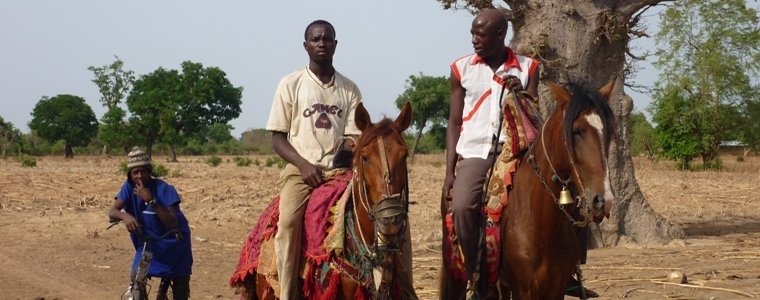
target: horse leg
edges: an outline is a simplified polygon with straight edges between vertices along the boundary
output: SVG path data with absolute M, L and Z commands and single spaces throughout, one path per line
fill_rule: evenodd
M 338 287 L 337 286 L 338 292 L 335 300 L 349 300 L 354 299 L 357 289 L 360 288 L 358 283 L 352 279 L 347 275 L 340 273 L 340 283 Z

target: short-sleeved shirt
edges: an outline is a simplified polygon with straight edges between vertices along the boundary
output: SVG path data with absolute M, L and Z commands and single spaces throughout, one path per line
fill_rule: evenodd
M 499 105 L 503 82 L 501 77 L 505 75 L 513 75 L 519 78 L 526 89 L 531 74 L 537 71 L 539 63 L 531 58 L 514 53 L 510 48 L 506 48 L 508 53 L 507 59 L 495 73 L 484 60 L 476 54 L 471 54 L 456 60 L 451 66 L 452 72 L 459 80 L 465 91 L 462 125 L 460 135 L 456 149 L 457 153 L 464 158 L 486 158 L 492 146 L 492 141 L 498 130 L 500 109 Z M 505 134 L 500 134 L 499 140 L 502 144 L 511 137 Z
M 339 138 L 346 135 L 360 135 L 359 131 L 355 124 L 354 115 L 356 107 L 362 100 L 362 96 L 356 84 L 336 71 L 331 82 L 324 85 L 312 71 L 307 66 L 292 73 L 282 78 L 276 91 L 269 119 L 266 127 L 267 131 L 275 131 L 288 133 L 290 142 L 296 151 L 306 160 L 324 170 L 331 168 L 332 161 L 337 149 L 337 143 Z
M 143 233 L 151 237 L 151 250 L 153 257 L 147 276 L 164 277 L 182 277 L 191 275 L 193 260 L 191 246 L 190 228 L 187 219 L 181 211 L 179 206 L 181 199 L 175 188 L 161 179 L 151 178 L 147 186 L 156 202 L 163 207 L 173 207 L 178 223 L 178 229 L 181 233 L 183 238 L 178 242 L 173 235 L 161 240 L 156 240 L 171 229 L 163 224 L 153 208 L 147 205 L 144 200 L 134 193 L 135 186 L 129 179 L 125 182 L 115 198 L 125 201 L 125 211 L 135 217 L 142 227 Z M 136 251 L 132 269 L 135 271 L 143 250 L 144 240 L 141 236 L 134 233 L 129 233 Z

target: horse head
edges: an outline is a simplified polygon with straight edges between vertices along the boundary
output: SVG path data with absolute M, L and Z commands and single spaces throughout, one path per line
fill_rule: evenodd
M 354 149 L 354 166 L 355 170 L 354 193 L 355 206 L 363 206 L 369 216 L 369 221 L 374 221 L 377 232 L 387 237 L 394 237 L 405 225 L 408 201 L 408 177 L 406 160 L 408 155 L 408 148 L 402 134 L 412 123 L 412 113 L 410 103 L 406 104 L 395 121 L 386 118 L 373 124 L 365 107 L 361 103 L 356 107 L 355 122 L 358 128 L 362 133 Z M 375 235 L 374 230 L 367 234 Z M 369 227 L 362 224 L 364 228 Z
M 615 123 L 614 116 L 608 102 L 613 88 L 615 79 L 598 91 L 590 90 L 576 84 L 569 84 L 570 91 L 553 83 L 548 84 L 549 88 L 558 104 L 557 108 L 549 119 L 555 124 L 550 125 L 548 121 L 544 128 L 550 126 L 556 129 L 553 133 L 547 133 L 556 141 L 564 141 L 564 147 L 556 147 L 544 150 L 555 159 L 551 163 L 556 167 L 555 173 L 561 181 L 565 178 L 571 178 L 581 196 L 581 201 L 588 201 L 591 213 L 595 221 L 601 221 L 603 217 L 608 216 L 614 201 L 611 189 L 608 161 L 610 144 L 615 134 Z

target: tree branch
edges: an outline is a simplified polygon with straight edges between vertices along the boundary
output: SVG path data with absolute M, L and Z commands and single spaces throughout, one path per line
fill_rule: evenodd
M 649 6 L 653 6 L 658 4 L 662 2 L 668 2 L 676 0 L 622 0 L 616 7 L 614 11 L 619 15 L 627 19 L 629 18 L 638 11 L 645 7 Z

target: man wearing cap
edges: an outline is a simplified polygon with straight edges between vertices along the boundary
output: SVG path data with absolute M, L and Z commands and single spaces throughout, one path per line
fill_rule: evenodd
M 179 206 L 181 198 L 173 186 L 158 178 L 151 178 L 152 171 L 151 158 L 136 146 L 128 155 L 128 171 L 127 178 L 116 197 L 113 205 L 108 214 L 110 219 L 118 219 L 122 221 L 129 232 L 136 252 L 131 272 L 135 272 L 143 249 L 144 242 L 143 238 L 135 233 L 140 232 L 152 238 L 151 249 L 153 253 L 153 258 L 148 272 L 148 276 L 164 278 L 172 278 L 174 299 L 179 300 L 189 299 L 189 283 L 193 261 L 191 246 L 190 230 L 187 219 L 181 211 Z M 172 229 L 178 229 L 183 237 L 180 241 L 173 238 L 157 239 Z

